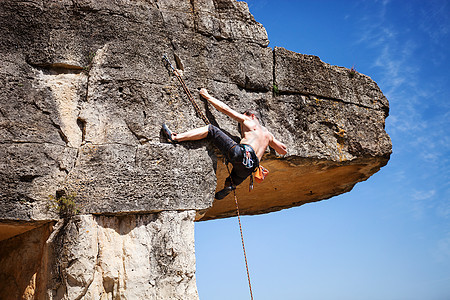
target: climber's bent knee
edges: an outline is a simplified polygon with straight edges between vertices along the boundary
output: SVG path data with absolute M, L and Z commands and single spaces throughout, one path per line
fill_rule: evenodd
M 238 144 L 226 134 L 219 128 L 215 126 L 210 124 L 208 127 L 208 135 L 207 137 L 211 139 L 215 145 L 221 152 L 224 155 L 228 158 L 229 158 L 229 153 L 232 148 Z

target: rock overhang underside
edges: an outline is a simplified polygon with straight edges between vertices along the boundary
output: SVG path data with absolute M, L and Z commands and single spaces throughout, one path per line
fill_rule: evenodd
M 270 49 L 266 31 L 250 14 L 245 3 L 229 0 L 155 1 L 127 1 L 112 3 L 108 1 L 4 1 L 0 4 L 1 28 L 0 104 L 0 170 L 1 192 L 0 231 L 9 232 L 12 225 L 22 226 L 18 233 L 60 217 L 52 199 L 69 194 L 81 214 L 115 215 L 171 211 L 196 210 L 196 221 L 235 216 L 235 207 L 232 195 L 221 201 L 214 201 L 214 191 L 222 187 L 227 171 L 210 143 L 205 141 L 171 145 L 161 135 L 161 123 L 166 122 L 176 133 L 203 125 L 180 86 L 160 60 L 165 53 L 181 71 L 188 86 L 211 123 L 219 126 L 236 138 L 239 134 L 233 121 L 217 112 L 198 97 L 197 89 L 204 86 L 216 97 L 239 111 L 250 108 L 260 110 L 265 126 L 288 147 L 288 155 L 280 157 L 268 151 L 261 163 L 270 170 L 269 177 L 248 193 L 248 182 L 244 182 L 237 190 L 242 213 L 251 215 L 265 213 L 325 199 L 350 191 L 356 183 L 366 180 L 388 162 L 392 144 L 384 128 L 389 109 L 388 102 L 374 81 L 365 75 L 325 63 L 315 56 L 299 54 L 282 48 Z

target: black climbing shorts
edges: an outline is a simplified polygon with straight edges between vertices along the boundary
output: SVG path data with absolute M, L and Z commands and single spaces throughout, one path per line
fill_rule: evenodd
M 243 182 L 259 165 L 259 160 L 254 150 L 251 146 L 237 143 L 220 129 L 213 125 L 209 125 L 208 130 L 208 138 L 212 140 L 215 145 L 233 166 L 230 177 L 232 184 L 236 186 Z

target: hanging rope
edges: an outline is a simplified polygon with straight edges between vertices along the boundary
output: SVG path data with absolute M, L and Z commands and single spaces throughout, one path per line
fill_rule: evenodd
M 246 268 L 247 275 L 248 279 L 249 290 L 250 292 L 251 300 L 253 300 L 253 295 L 252 290 L 250 277 L 247 259 L 246 253 L 244 240 L 241 222 L 240 217 L 240 213 L 237 196 L 236 195 L 236 189 L 233 190 L 235 203 L 239 226 L 243 251 Z M 230 178 L 231 178 L 231 173 L 228 166 L 228 162 L 226 165 Z
M 172 65 L 166 55 L 164 55 L 163 60 L 170 68 L 172 72 L 177 78 L 181 84 L 184 90 L 197 113 L 200 118 L 204 121 L 207 126 L 211 123 L 209 121 L 203 113 L 198 106 L 180 74 Z M 239 226 L 240 232 L 243 251 L 246 268 L 251 299 L 253 300 L 253 296 L 248 265 L 242 228 L 240 217 L 240 213 L 237 196 L 236 195 L 236 190 L 234 190 L 234 196 Z M 226 163 L 226 167 L 230 177 L 231 173 L 228 166 L 228 163 Z

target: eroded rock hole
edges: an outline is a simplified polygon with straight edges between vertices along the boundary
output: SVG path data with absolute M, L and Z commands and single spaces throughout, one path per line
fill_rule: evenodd
M 86 132 L 86 121 L 80 118 L 77 119 L 77 124 L 80 129 L 80 130 L 82 134 L 82 142 L 86 141 L 85 140 Z
M 38 175 L 22 175 L 24 176 L 20 176 L 20 178 L 19 178 L 21 182 L 31 182 L 36 178 L 40 176 Z

